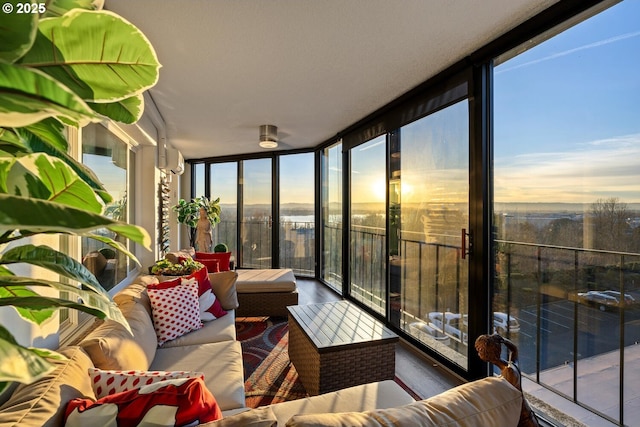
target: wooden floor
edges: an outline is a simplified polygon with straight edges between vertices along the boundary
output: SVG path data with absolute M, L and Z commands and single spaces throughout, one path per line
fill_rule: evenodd
M 441 367 L 434 361 L 429 359 L 406 342 L 400 340 L 400 344 L 396 346 L 396 376 L 420 397 L 425 398 L 438 394 L 463 382 Z M 339 300 L 340 296 L 327 287 L 315 280 L 298 278 L 297 283 L 299 291 L 299 304 L 311 304 Z

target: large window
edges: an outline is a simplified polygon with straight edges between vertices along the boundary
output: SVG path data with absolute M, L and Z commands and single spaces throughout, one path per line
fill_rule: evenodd
M 402 328 L 417 339 L 462 367 L 467 369 L 468 337 L 468 259 L 463 252 L 463 230 L 469 230 L 469 148 L 468 102 L 464 100 L 401 128 L 394 137 L 391 151 L 390 212 L 391 292 L 395 302 L 392 306 L 392 319 Z
M 494 72 L 495 155 L 494 168 L 495 277 L 493 306 L 508 322 L 494 321 L 494 326 L 519 344 L 523 371 L 548 386 L 620 424 L 630 423 L 631 406 L 625 408 L 620 402 L 633 402 L 631 391 L 640 381 L 640 374 L 631 358 L 640 339 L 640 172 L 638 160 L 640 156 L 640 75 L 637 70 L 640 47 L 640 1 L 625 1 L 516 56 L 508 55 L 498 59 Z M 598 393 L 591 392 L 601 384 L 607 388 Z
M 238 165 L 237 162 L 229 162 L 225 163 L 216 163 L 210 165 L 210 199 L 214 200 L 220 197 L 221 216 L 221 220 L 213 230 L 213 244 L 225 243 L 234 256 L 237 254 L 237 215 L 238 211 L 237 196 Z
M 342 209 L 343 205 L 342 198 L 343 179 L 342 170 L 342 144 L 340 143 L 324 149 L 322 153 L 322 204 L 321 208 L 322 214 L 321 220 L 322 224 L 322 241 L 321 278 L 333 288 L 342 293 L 342 240 L 343 230 Z
M 315 208 L 314 153 L 298 154 L 279 156 L 279 193 L 280 203 L 279 212 L 280 216 L 279 227 L 279 259 L 280 267 L 293 269 L 294 273 L 313 277 L 315 273 Z
M 133 203 L 135 199 L 133 183 L 135 156 L 127 144 L 100 124 L 92 124 L 82 129 L 82 162 L 95 173 L 113 199 L 110 203 L 105 206 L 104 215 L 110 218 L 125 222 L 132 222 Z M 126 255 L 113 249 L 104 243 L 90 238 L 82 238 L 81 247 L 83 258 L 83 264 L 93 273 L 104 288 L 108 290 L 112 288 L 126 277 L 129 271 L 135 266 Z M 97 234 L 111 238 L 123 244 L 131 250 L 129 241 L 106 229 L 97 230 Z
M 240 266 L 248 268 L 272 268 L 272 229 L 273 225 L 272 206 L 272 158 L 248 160 L 242 162 L 242 204 L 241 227 L 241 259 Z
M 386 147 L 386 136 L 383 135 L 358 146 L 350 150 L 350 234 L 349 238 L 350 276 L 350 296 L 385 316 L 386 304 Z

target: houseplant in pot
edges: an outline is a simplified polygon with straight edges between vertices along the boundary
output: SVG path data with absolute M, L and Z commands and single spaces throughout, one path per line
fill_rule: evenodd
M 64 126 L 81 127 L 88 123 L 102 121 L 105 117 L 125 123 L 136 123 L 143 111 L 142 93 L 156 83 L 160 66 L 151 44 L 137 28 L 114 13 L 101 10 L 101 1 L 77 0 L 58 0 L 32 5 L 45 7 L 37 13 L 16 14 L 18 1 L 8 0 L 0 17 L 0 105 L 0 306 L 14 307 L 21 317 L 36 324 L 43 324 L 52 318 L 56 310 L 63 307 L 77 309 L 101 318 L 115 320 L 129 327 L 120 311 L 93 275 L 81 263 L 64 253 L 47 246 L 33 244 L 42 235 L 61 234 L 91 238 L 125 254 L 135 260 L 135 256 L 120 242 L 98 234 L 97 230 L 105 228 L 150 249 L 150 238 L 145 229 L 106 217 L 102 211 L 112 198 L 91 170 L 70 156 Z M 45 349 L 28 348 L 19 344 L 6 326 L 0 325 L 0 392 L 10 380 L 29 384 L 55 368 L 45 357 L 63 357 Z M 19 276 L 10 267 L 19 263 L 42 267 L 51 273 L 43 277 Z M 56 290 L 55 296 L 41 291 L 46 288 Z

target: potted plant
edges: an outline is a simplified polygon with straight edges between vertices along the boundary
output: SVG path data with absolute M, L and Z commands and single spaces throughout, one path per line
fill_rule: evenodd
M 220 207 L 220 198 L 211 201 L 205 196 L 201 196 L 193 199 L 189 202 L 181 198 L 178 203 L 172 207 L 172 210 L 177 213 L 177 220 L 179 223 L 187 225 L 189 228 L 189 243 L 191 247 L 195 247 L 195 240 L 196 228 L 200 214 L 200 210 L 201 208 L 205 209 L 207 217 L 213 229 L 220 221 L 221 208 Z
M 151 268 L 151 273 L 155 275 L 172 276 L 176 276 L 189 275 L 203 268 L 204 265 L 192 259 L 188 258 L 182 260 L 178 263 L 174 263 L 166 259 L 158 260 Z
M 146 37 L 133 25 L 112 12 L 100 10 L 102 2 L 54 0 L 37 4 L 39 13 L 17 14 L 17 0 L 8 0 L 0 17 L 0 167 L 0 306 L 14 307 L 21 317 L 37 324 L 43 324 L 61 307 L 77 309 L 104 319 L 113 319 L 129 327 L 121 312 L 93 275 L 79 262 L 66 254 L 44 245 L 34 245 L 30 239 L 43 234 L 63 234 L 94 239 L 136 260 L 122 243 L 96 233 L 100 229 L 105 228 L 150 250 L 150 237 L 144 229 L 105 216 L 102 211 L 112 198 L 91 170 L 69 155 L 64 125 L 78 127 L 108 118 L 125 123 L 136 123 L 143 111 L 142 93 L 157 83 L 159 66 L 155 52 Z M 28 348 L 19 344 L 5 325 L 0 325 L 0 392 L 11 381 L 30 383 L 55 369 L 46 357 L 64 357 L 46 349 Z M 47 278 L 19 276 L 10 269 L 13 263 L 25 263 L 44 268 L 52 272 Z M 55 297 L 43 295 L 39 290 L 49 287 L 60 292 Z

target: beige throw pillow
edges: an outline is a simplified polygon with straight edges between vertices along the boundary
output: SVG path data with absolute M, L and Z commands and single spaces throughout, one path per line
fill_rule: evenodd
M 208 274 L 213 292 L 220 301 L 222 308 L 226 310 L 233 310 L 239 307 L 236 288 L 236 282 L 239 274 L 235 271 L 223 271 L 225 272 L 211 273 Z
M 522 400 L 522 394 L 506 380 L 500 377 L 491 377 L 465 384 L 442 393 L 431 398 L 399 407 L 363 412 L 356 412 L 329 414 L 296 415 L 286 423 L 287 427 L 411 427 L 417 426 L 426 427 L 442 427 L 446 426 L 467 427 L 487 426 L 514 427 L 518 425 Z
M 96 368 L 107 370 L 147 370 L 154 359 L 157 347 L 157 340 L 152 321 L 144 306 L 134 301 L 129 301 L 118 305 L 133 331 L 133 335 L 120 324 L 113 321 L 107 321 L 94 330 L 80 342 L 80 346 L 88 353 Z

